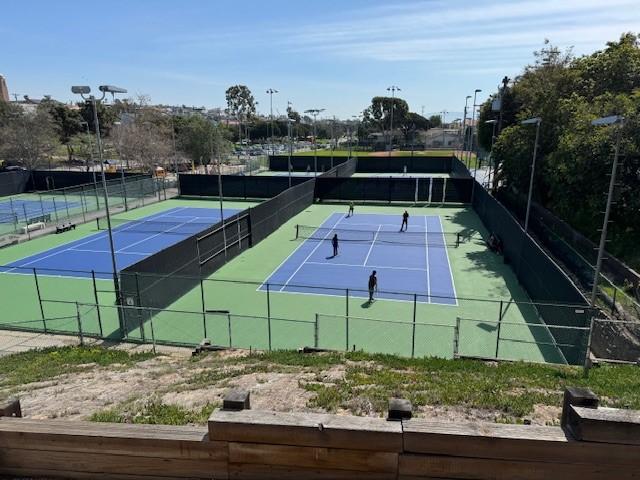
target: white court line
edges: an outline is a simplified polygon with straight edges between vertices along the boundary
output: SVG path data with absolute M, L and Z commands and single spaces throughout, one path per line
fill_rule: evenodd
M 449 270 L 449 274 L 451 279 L 453 290 L 453 297 L 455 300 L 455 305 L 458 306 L 457 292 L 456 291 L 453 275 L 448 253 L 448 249 L 446 246 L 446 241 L 444 235 L 441 219 L 439 215 L 437 216 L 440 226 L 440 230 L 442 234 L 442 238 L 445 248 L 444 248 Z
M 98 253 L 109 253 L 111 252 L 107 250 L 103 250 L 81 249 L 77 249 L 73 248 L 68 250 L 69 251 L 79 252 Z M 127 252 L 117 251 L 114 253 L 118 254 L 137 255 L 141 255 L 148 256 L 153 255 L 153 253 L 145 252 Z
M 286 287 L 288 283 L 297 273 L 304 265 L 308 259 L 312 256 L 322 243 L 333 231 L 343 218 L 342 215 L 340 218 L 329 231 L 322 240 L 321 239 L 311 252 L 287 280 L 284 284 L 278 291 L 282 291 Z
M 169 232 L 177 228 L 182 227 L 194 221 L 200 217 L 194 217 L 190 220 L 176 225 L 176 226 L 166 230 L 162 232 L 157 233 L 154 235 L 145 238 L 139 241 L 132 243 L 121 249 L 117 252 L 124 252 L 124 250 L 139 244 L 145 242 Z M 188 233 L 189 236 L 195 233 Z
M 78 243 L 73 246 L 62 249 L 54 252 L 48 255 L 42 256 L 37 258 L 33 260 L 19 265 L 4 273 L 12 273 L 13 270 L 18 269 L 37 262 L 54 256 L 64 252 L 73 251 L 74 247 L 85 245 L 105 238 L 108 235 L 105 233 L 98 233 L 96 238 L 92 238 L 84 242 Z M 162 215 L 158 215 L 156 218 L 160 217 L 175 209 L 176 208 L 169 210 Z M 114 230 L 114 233 L 127 229 L 123 228 L 119 230 Z M 178 207 L 178 209 L 183 209 L 189 207 Z M 64 245 L 64 244 L 54 248 L 58 248 Z M 17 260 L 18 263 L 21 260 Z
M 429 254 L 428 235 L 427 216 L 424 216 L 425 230 L 425 243 L 426 263 L 426 267 L 427 289 L 427 303 L 431 303 L 430 290 L 430 281 L 429 258 Z
M 400 270 L 415 271 L 427 271 L 423 268 L 403 267 L 379 266 L 370 265 L 367 267 L 374 269 Z M 307 264 L 314 265 L 318 265 L 331 266 L 333 265 L 337 266 L 356 267 L 361 268 L 364 266 L 359 264 L 335 263 L 331 262 L 331 263 L 322 262 L 308 261 Z
M 368 252 L 364 262 L 363 267 L 366 267 L 367 262 L 370 255 L 375 244 L 375 242 L 382 226 L 383 225 L 379 225 Z

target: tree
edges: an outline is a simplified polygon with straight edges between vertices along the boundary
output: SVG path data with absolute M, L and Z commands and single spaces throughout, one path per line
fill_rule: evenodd
M 391 128 L 391 113 L 393 110 L 393 119 L 395 127 L 403 124 L 405 117 L 410 110 L 406 101 L 400 98 L 394 97 L 385 97 L 377 96 L 372 98 L 371 104 L 363 113 L 363 121 L 376 123 L 382 131 Z
M 411 140 L 412 145 L 415 140 L 415 132 L 418 130 L 426 130 L 430 128 L 431 122 L 427 119 L 421 115 L 413 112 L 409 112 L 405 117 L 403 122 L 400 126 L 407 144 Z
M 48 112 L 43 109 L 39 109 L 32 113 L 20 113 L 11 117 L 9 121 L 5 121 L 0 128 L 0 155 L 7 160 L 16 162 L 29 170 L 33 170 L 45 165 L 51 166 L 52 156 L 59 144 L 54 122 Z
M 178 148 L 191 159 L 194 164 L 204 165 L 208 165 L 212 159 L 220 157 L 224 158 L 231 149 L 230 143 L 225 137 L 221 128 L 203 117 L 197 116 L 191 116 L 189 117 L 176 117 L 177 140 Z
M 432 128 L 438 128 L 442 126 L 442 119 L 440 115 L 431 115 L 428 120 L 431 125 Z
M 39 106 L 39 108 L 45 109 L 50 115 L 56 127 L 60 142 L 67 147 L 68 160 L 72 161 L 74 152 L 73 145 L 71 141 L 72 137 L 84 130 L 84 121 L 79 110 L 73 110 L 63 103 L 52 100 L 45 100 Z
M 90 171 L 90 162 L 93 158 L 95 138 L 91 133 L 78 133 L 70 138 L 68 144 L 68 148 L 70 148 L 76 158 L 83 160 L 87 171 Z
M 239 133 L 239 141 L 242 141 L 242 125 L 243 121 L 247 121 L 251 116 L 255 115 L 256 109 L 255 100 L 249 88 L 244 85 L 235 85 L 228 88 L 225 93 L 229 113 L 236 117 L 238 121 Z

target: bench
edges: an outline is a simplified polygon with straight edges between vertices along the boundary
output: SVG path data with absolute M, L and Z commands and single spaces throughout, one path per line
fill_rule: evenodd
M 24 234 L 37 230 L 44 229 L 46 226 L 44 222 L 38 222 L 34 223 L 30 223 L 27 225 L 20 228 L 21 232 Z
M 56 234 L 62 233 L 76 228 L 76 225 L 72 223 L 63 223 L 65 224 L 57 225 L 56 228 Z

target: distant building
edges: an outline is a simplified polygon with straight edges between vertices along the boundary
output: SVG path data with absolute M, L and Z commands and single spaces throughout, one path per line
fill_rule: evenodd
M 461 142 L 460 129 L 436 128 L 432 128 L 426 132 L 424 139 L 427 148 L 436 148 L 457 147 Z
M 7 85 L 5 79 L 1 74 L 0 77 L 0 101 L 9 102 L 9 94 Z

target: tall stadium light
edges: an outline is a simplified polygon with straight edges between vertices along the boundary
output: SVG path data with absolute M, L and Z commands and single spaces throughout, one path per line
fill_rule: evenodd
M 292 170 L 291 160 L 293 147 L 292 138 L 292 119 L 288 117 L 287 121 L 289 146 L 288 151 L 288 175 L 289 179 L 288 183 L 289 189 L 291 186 L 291 168 Z
M 474 145 L 473 140 L 474 132 L 477 132 L 477 129 L 475 125 L 475 113 L 478 106 L 476 103 L 477 94 L 483 91 L 480 89 L 475 89 L 473 99 L 472 119 L 471 123 L 470 142 L 467 165 L 469 164 L 471 159 L 471 151 Z M 476 175 L 474 170 L 474 180 Z
M 618 125 L 616 133 L 616 139 L 612 169 L 609 185 L 607 200 L 598 251 L 596 266 L 594 274 L 593 286 L 591 296 L 591 305 L 595 308 L 596 304 L 598 284 L 605 248 L 609 220 L 613 194 L 615 186 L 617 170 L 619 161 L 621 133 L 624 125 L 624 117 L 617 115 L 599 118 L 590 122 L 594 126 L 603 126 Z
M 492 131 L 491 146 L 490 153 L 490 157 L 488 181 L 488 185 L 491 185 L 491 178 L 493 159 L 493 152 L 492 152 L 496 136 L 496 126 L 499 120 L 493 119 L 485 121 L 485 124 L 490 124 L 493 126 Z M 493 175 L 495 176 L 495 165 L 494 167 Z
M 468 107 L 468 100 L 472 98 L 472 96 L 471 95 L 467 95 L 465 99 L 465 104 L 463 117 L 462 130 L 463 135 L 462 152 L 464 158 L 464 154 L 467 143 L 466 139 L 467 139 L 466 123 Z M 426 145 L 425 143 L 425 147 L 426 149 Z
M 273 118 L 273 106 L 272 102 L 273 94 L 275 93 L 279 93 L 278 90 L 272 89 L 274 88 L 270 88 L 266 90 L 266 92 L 270 97 L 270 119 L 271 131 L 271 135 L 270 139 L 272 148 L 272 155 L 275 155 L 275 152 L 273 142 L 274 129 Z
M 326 109 L 309 109 L 304 111 L 304 113 L 312 114 L 313 118 L 313 134 L 314 156 L 314 176 L 317 176 L 317 147 L 316 128 L 316 124 L 317 116 Z
M 402 91 L 398 86 L 392 85 L 385 90 L 391 91 L 392 95 L 391 111 L 390 118 L 390 126 L 389 147 L 388 145 L 389 151 L 388 155 L 391 156 L 392 149 L 393 135 L 393 123 L 395 100 L 395 91 Z
M 446 144 L 445 137 L 445 121 L 446 113 L 449 113 L 445 110 L 441 111 L 443 112 L 439 112 L 442 114 L 441 121 L 441 126 L 443 133 L 443 149 L 445 146 L 445 142 Z
M 107 93 L 111 93 L 112 97 L 120 93 L 127 93 L 126 89 L 108 85 L 103 85 L 98 88 L 103 94 L 98 100 L 94 95 L 90 95 L 91 91 L 90 86 L 71 86 L 72 93 L 80 95 L 85 102 L 89 102 L 92 106 L 96 136 L 98 155 L 101 171 L 107 226 L 111 260 L 113 272 L 114 287 L 116 294 L 117 303 L 121 304 L 121 299 L 117 267 L 110 213 L 106 177 L 104 170 L 104 164 L 101 139 L 99 122 L 97 110 L 97 104 L 103 101 Z
M 524 228 L 525 232 L 528 232 L 528 226 L 530 214 L 531 203 L 532 201 L 533 185 L 535 170 L 537 153 L 540 127 L 542 120 L 540 117 L 534 117 L 529 119 L 521 121 L 521 125 L 536 125 L 536 132 L 533 151 L 533 157 L 532 161 L 530 178 L 528 196 L 525 218 L 525 223 Z

